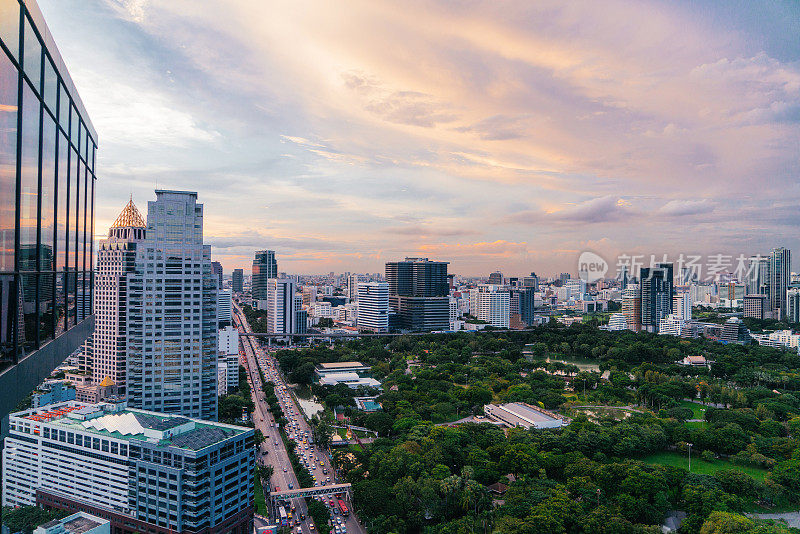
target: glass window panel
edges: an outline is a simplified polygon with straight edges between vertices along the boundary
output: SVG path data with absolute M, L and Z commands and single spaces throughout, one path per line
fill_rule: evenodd
M 23 326 L 21 334 L 22 338 L 18 342 L 27 349 L 36 349 L 37 327 L 36 299 L 37 289 L 37 273 L 24 273 L 20 275 L 22 298 Z
M 71 266 L 66 274 L 67 293 L 66 291 L 67 305 L 67 318 L 66 329 L 76 324 L 75 318 L 76 316 L 75 298 L 76 278 L 76 273 Z
M 23 84 L 22 129 L 22 150 L 21 165 L 22 169 L 21 186 L 20 217 L 20 250 L 19 267 L 21 271 L 36 271 L 36 253 L 38 210 L 37 202 L 38 188 L 38 159 L 40 102 L 34 93 L 30 89 L 27 84 Z
M 7 358 L 14 352 L 14 338 L 13 334 L 16 317 L 16 312 L 19 307 L 19 303 L 16 290 L 17 286 L 13 274 L 0 274 L 0 357 Z
M 77 192 L 78 196 L 78 201 L 76 205 L 77 223 L 76 230 L 77 234 L 76 249 L 77 256 L 76 271 L 85 271 L 85 251 L 84 247 L 85 243 L 85 208 L 86 204 L 85 177 L 85 167 L 82 161 L 79 161 L 78 180 L 79 184 Z
M 57 336 L 65 331 L 66 311 L 66 303 L 65 292 L 66 286 L 65 282 L 66 274 L 62 272 L 56 274 L 55 312 L 56 330 L 55 335 Z
M 88 163 L 88 152 L 89 138 L 88 131 L 86 128 L 85 124 L 82 123 L 82 129 L 83 135 L 82 146 L 83 156 L 84 160 Z
M 53 271 L 39 274 L 39 338 L 40 344 L 53 339 L 54 319 L 53 315 L 54 301 L 54 276 Z
M 41 63 L 42 49 L 38 39 L 29 21 L 26 16 L 25 20 L 24 49 L 23 69 L 38 93 L 40 91 L 41 75 Z
M 57 191 L 58 195 L 57 218 L 57 248 L 56 252 L 57 256 L 56 269 L 63 270 L 66 264 L 67 246 L 68 244 L 67 239 L 68 197 L 68 157 L 69 149 L 67 139 L 59 132 L 58 186 Z
M 89 278 L 90 287 L 89 291 L 90 295 L 90 313 L 94 313 L 92 294 L 93 294 L 94 270 L 93 254 L 94 252 L 93 240 L 94 236 L 94 200 L 96 178 L 92 175 L 90 175 L 91 191 L 91 202 L 90 200 L 91 211 L 89 217 L 89 227 L 90 229 L 88 234 L 89 262 L 90 280 Z
M 49 58 L 45 57 L 44 62 L 45 69 L 44 88 L 43 94 L 45 103 L 53 114 L 56 115 L 57 109 L 58 78 L 54 67 Z
M 53 253 L 55 226 L 55 196 L 54 192 L 55 188 L 56 126 L 50 115 L 45 112 L 43 119 L 42 154 L 41 172 L 42 176 L 40 193 L 41 203 L 41 219 L 40 266 L 40 271 L 49 271 L 54 269 L 53 259 Z
M 60 93 L 59 98 L 59 122 L 65 132 L 69 132 L 69 114 L 70 102 L 68 94 L 63 83 L 59 83 L 59 90 Z
M 19 40 L 19 27 L 20 7 L 17 0 L 0 0 L 0 38 L 15 58 L 18 56 Z
M 14 271 L 15 230 L 16 220 L 16 162 L 17 104 L 18 78 L 16 69 L 4 53 L 0 53 L 0 271 Z M 5 6 L 6 0 L 0 0 L 0 5 Z M 0 9 L 0 17 L 6 11 Z
M 73 144 L 77 144 L 78 136 L 78 123 L 76 110 L 73 104 L 70 107 L 70 139 Z
M 77 172 L 78 159 L 75 150 L 71 147 L 69 152 L 70 156 L 69 166 L 70 170 L 69 183 L 69 214 L 67 234 L 68 236 L 68 245 L 67 264 L 69 270 L 75 270 L 76 225 L 76 209 L 78 181 L 76 178 Z

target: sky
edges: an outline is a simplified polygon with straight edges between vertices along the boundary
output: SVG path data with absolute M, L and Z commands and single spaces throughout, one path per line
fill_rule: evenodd
M 38 0 L 45 18 L 99 136 L 96 238 L 101 239 L 131 194 L 143 213 L 156 188 L 197 191 L 204 206 L 204 239 L 225 269 L 249 268 L 255 249 L 275 249 L 281 271 L 291 273 L 382 272 L 385 262 L 415 255 L 451 262 L 450 272 L 467 275 L 575 272 L 580 253 L 594 251 L 613 265 L 619 255 L 756 254 L 781 245 L 800 251 L 800 6 L 797 1 L 492 1 L 348 0 L 342 1 Z

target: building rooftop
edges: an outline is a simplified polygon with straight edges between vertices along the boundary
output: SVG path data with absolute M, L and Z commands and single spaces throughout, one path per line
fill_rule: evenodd
M 321 363 L 317 365 L 324 370 L 332 370 L 344 368 L 359 367 L 366 367 L 361 362 L 355 361 L 348 362 L 341 362 Z
M 78 431 L 89 432 L 119 439 L 145 441 L 163 446 L 167 446 L 196 451 L 225 440 L 249 429 L 226 424 L 140 410 L 127 408 L 124 403 L 106 403 L 90 404 L 73 401 L 61 403 L 17 413 L 10 415 Z
M 112 225 L 111 228 L 126 228 L 130 227 L 145 228 L 146 224 L 144 220 L 133 202 L 131 198 L 126 206 L 125 206 Z

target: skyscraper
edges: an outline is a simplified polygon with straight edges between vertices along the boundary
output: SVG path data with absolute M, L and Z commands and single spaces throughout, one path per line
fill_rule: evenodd
M 232 288 L 234 293 L 243 293 L 243 282 L 244 280 L 243 269 L 234 269 L 232 272 Z
M 95 273 L 97 284 L 95 294 L 96 326 L 95 331 L 84 346 L 81 359 L 81 369 L 91 375 L 92 383 L 98 386 L 107 376 L 118 386 L 120 395 L 126 393 L 126 370 L 129 321 L 135 320 L 140 310 L 132 309 L 129 303 L 131 274 L 136 270 L 136 249 L 146 237 L 146 223 L 131 199 L 108 230 L 108 238 L 100 242 L 98 249 L 98 259 Z
M 347 295 L 350 301 L 351 302 L 355 302 L 358 298 L 358 286 L 360 278 L 361 277 L 357 274 L 354 273 L 347 276 Z
M 672 263 L 659 263 L 654 267 L 642 267 L 640 271 L 640 286 L 642 319 L 641 320 L 642 328 L 650 332 L 657 332 L 661 319 L 671 314 L 673 309 L 674 284 Z
M 510 323 L 510 292 L 503 287 L 495 285 L 485 284 L 473 289 L 474 295 L 475 309 L 470 311 L 478 319 L 486 322 L 497 328 L 508 328 Z
M 358 284 L 358 328 L 361 330 L 367 330 L 380 333 L 388 332 L 389 324 L 389 287 L 387 282 L 373 282 L 369 283 L 363 282 Z
M 203 205 L 197 203 L 197 194 L 193 192 L 156 190 L 156 200 L 148 203 L 146 238 L 136 247 L 136 265 L 128 280 L 127 396 L 132 407 L 211 420 L 217 419 L 217 301 L 216 278 L 211 271 L 209 246 L 203 245 Z
M 94 328 L 94 316 L 91 308 L 95 173 L 95 157 L 98 137 L 35 0 L 0 2 L 0 369 L 0 420 L 59 364 L 84 342 Z
M 277 262 L 275 256 L 275 252 L 271 250 L 256 251 L 252 266 L 251 293 L 252 299 L 257 307 L 261 308 L 265 305 L 267 298 L 267 284 L 269 279 L 277 278 L 278 274 Z
M 230 325 L 232 321 L 232 289 L 220 289 L 218 292 L 217 304 L 218 318 L 218 328 L 220 329 Z
M 293 280 L 286 278 L 269 278 L 267 282 L 267 332 L 271 334 L 290 334 L 297 333 L 297 328 L 296 324 L 297 316 L 296 311 L 302 303 L 302 297 L 300 296 L 299 303 L 295 297 L 296 289 L 296 285 Z
M 770 306 L 774 318 L 782 320 L 786 318 L 787 312 L 787 292 L 789 285 L 791 273 L 791 251 L 783 247 L 774 248 L 769 257 L 769 271 L 768 275 Z
M 626 322 L 627 329 L 638 332 L 642 329 L 642 299 L 639 285 L 634 283 L 629 282 L 627 286 L 622 293 L 622 307 Z
M 449 289 L 447 277 L 447 262 L 430 261 L 426 258 L 407 258 L 403 261 L 386 263 L 386 278 L 389 290 L 390 321 L 393 314 L 396 319 L 396 328 L 404 330 L 417 331 L 445 330 L 449 328 Z
M 223 269 L 221 263 L 217 261 L 213 261 L 211 265 L 212 265 L 212 271 L 218 278 L 218 288 L 222 290 L 223 278 Z
M 535 307 L 535 290 L 531 287 L 524 287 L 518 291 L 519 299 L 519 311 L 521 322 L 526 326 L 533 326 L 535 317 L 534 315 Z

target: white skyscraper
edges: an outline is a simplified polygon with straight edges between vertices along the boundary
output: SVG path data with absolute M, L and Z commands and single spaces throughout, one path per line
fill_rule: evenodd
M 510 293 L 501 286 L 489 285 L 481 285 L 474 290 L 475 306 L 475 317 L 480 320 L 485 321 L 494 327 L 501 328 L 509 328 L 510 322 Z
M 359 274 L 350 274 L 347 279 L 347 295 L 351 302 L 355 302 L 358 298 L 358 294 Z
M 98 248 L 94 298 L 95 318 L 95 331 L 83 347 L 80 363 L 82 370 L 91 374 L 92 383 L 98 385 L 108 376 L 119 388 L 120 394 L 125 394 L 127 334 L 129 320 L 136 321 L 135 310 L 131 310 L 128 303 L 130 289 L 129 280 L 130 274 L 135 268 L 136 252 L 137 248 L 145 238 L 146 224 L 131 199 L 109 229 L 108 238 L 100 242 Z
M 291 334 L 297 332 L 296 317 L 297 306 L 298 302 L 295 297 L 296 289 L 296 285 L 293 280 L 286 278 L 270 278 L 267 282 L 267 332 L 273 334 Z M 302 303 L 302 297 L 299 302 Z
M 677 293 L 673 298 L 673 313 L 681 320 L 685 320 L 687 321 L 692 319 L 692 303 L 689 292 L 685 292 L 681 293 Z
M 384 332 L 388 332 L 389 290 L 388 283 L 384 282 L 372 282 L 370 283 L 362 282 L 357 285 L 358 293 L 358 328 L 361 330 L 367 330 L 380 333 Z
M 135 270 L 129 276 L 127 367 L 127 396 L 132 407 L 211 420 L 217 419 L 217 278 L 211 270 L 210 247 L 203 245 L 203 205 L 197 203 L 197 194 L 193 192 L 156 190 L 156 200 L 148 203 L 146 239 L 137 245 Z

